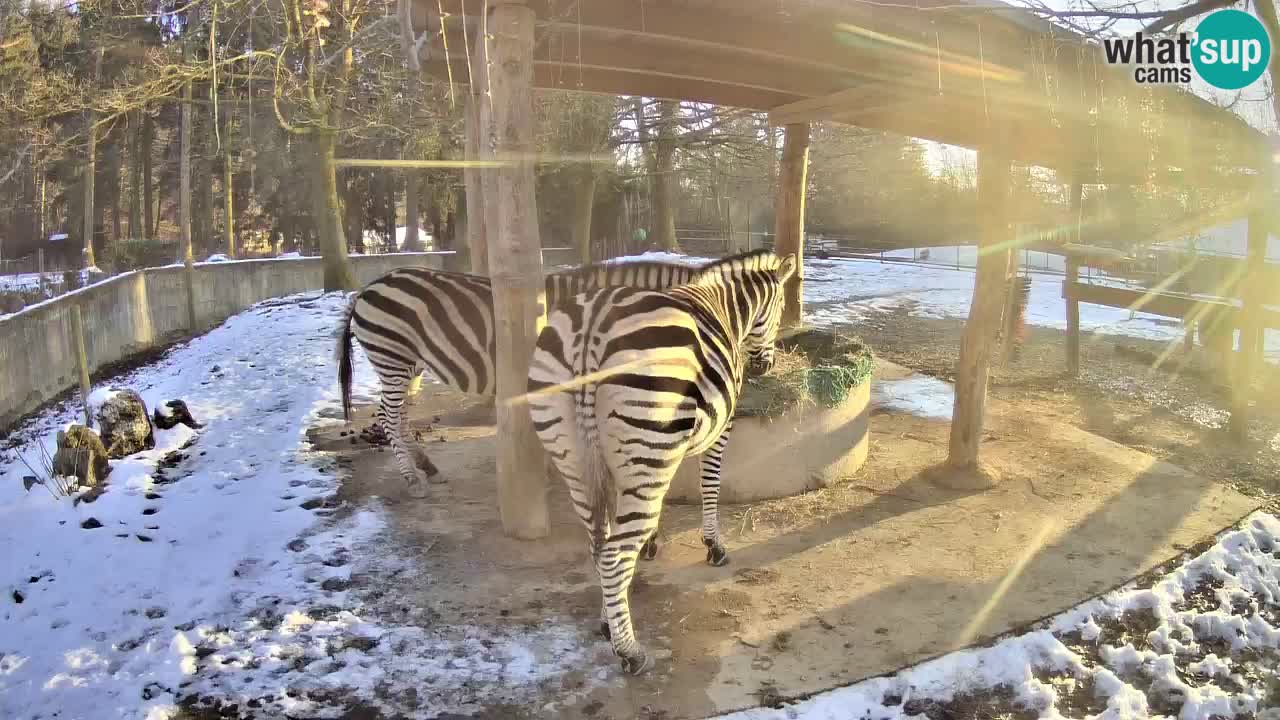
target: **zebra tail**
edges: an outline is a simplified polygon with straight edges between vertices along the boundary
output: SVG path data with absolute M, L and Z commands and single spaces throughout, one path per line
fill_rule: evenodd
M 350 422 L 351 408 L 351 394 L 353 370 L 351 355 L 351 346 L 352 338 L 351 321 L 355 304 L 355 298 L 353 298 L 344 314 L 343 322 L 337 348 L 338 373 L 341 391 L 344 420 Z
M 594 413 L 594 401 L 595 385 L 590 385 L 585 390 L 593 399 L 589 408 L 580 399 L 578 407 L 578 428 L 584 461 L 582 480 L 590 509 L 592 535 L 598 545 L 602 545 L 608 534 L 610 522 L 616 513 L 616 490 L 599 439 L 599 434 Z

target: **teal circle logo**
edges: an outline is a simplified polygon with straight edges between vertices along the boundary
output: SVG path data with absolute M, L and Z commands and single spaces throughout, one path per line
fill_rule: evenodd
M 1219 89 L 1234 90 L 1245 87 L 1258 80 L 1266 70 L 1272 50 L 1271 41 L 1262 23 L 1250 13 L 1229 9 L 1215 12 L 1206 17 L 1197 27 L 1192 56 L 1193 64 L 1199 75 L 1209 84 Z

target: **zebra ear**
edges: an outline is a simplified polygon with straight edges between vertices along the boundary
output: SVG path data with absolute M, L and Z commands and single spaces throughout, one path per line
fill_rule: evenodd
M 783 258 L 778 270 L 778 276 L 779 282 L 786 282 L 795 272 L 797 268 L 796 257 L 794 254 L 789 254 Z

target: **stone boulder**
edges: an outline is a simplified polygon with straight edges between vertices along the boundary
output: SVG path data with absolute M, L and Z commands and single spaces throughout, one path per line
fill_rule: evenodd
M 59 431 L 57 435 L 57 448 L 53 458 L 52 470 L 55 475 L 76 478 L 80 486 L 93 488 L 98 486 L 103 482 L 110 471 L 107 450 L 97 433 L 83 425 L 73 425 L 65 431 Z
M 113 392 L 95 411 L 102 443 L 106 447 L 108 458 L 117 459 L 155 447 L 154 433 L 145 403 L 139 394 L 132 390 L 126 389 Z
M 155 426 L 161 429 L 167 430 L 182 424 L 194 429 L 202 427 L 192 416 L 188 408 L 182 400 L 175 399 L 167 402 L 162 406 L 155 409 L 153 418 Z

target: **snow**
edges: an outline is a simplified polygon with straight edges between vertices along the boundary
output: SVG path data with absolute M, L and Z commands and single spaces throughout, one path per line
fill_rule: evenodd
M 119 393 L 118 389 L 111 387 L 102 387 L 100 386 L 92 391 L 87 400 L 92 415 L 96 417 L 100 414 L 101 408 L 113 399 Z
M 873 405 L 912 414 L 926 418 L 951 420 L 954 401 L 954 387 L 949 383 L 927 375 L 914 374 L 907 378 L 896 380 L 873 379 L 871 392 Z
M 1248 246 L 1248 218 L 1239 218 L 1203 230 L 1191 235 L 1163 242 L 1154 246 L 1156 250 L 1169 251 L 1193 251 L 1201 255 L 1242 258 L 1247 256 Z M 1267 262 L 1280 263 L 1280 239 L 1274 234 L 1268 234 L 1265 256 Z
M 365 230 L 363 234 L 363 245 L 367 248 L 381 247 L 385 241 L 382 233 L 372 230 Z M 433 236 L 420 226 L 418 232 L 419 247 L 429 250 L 433 249 Z M 407 237 L 408 230 L 407 226 L 398 226 L 395 231 L 395 246 L 398 250 L 404 247 Z
M 204 261 L 210 263 L 225 262 L 231 259 L 225 254 L 220 253 L 216 253 L 211 255 Z
M 972 299 L 974 275 L 971 271 L 871 260 L 811 260 L 806 260 L 804 293 L 806 321 L 818 327 L 857 323 L 879 312 L 904 312 L 915 317 L 943 319 L 966 319 Z M 1167 342 L 1181 341 L 1184 327 L 1175 319 L 1118 308 L 1080 303 L 1081 331 Z M 1032 284 L 1026 317 L 1028 325 L 1066 330 L 1065 302 L 1061 297 L 1062 278 L 1053 276 L 1031 273 Z M 1264 355 L 1272 362 L 1280 362 L 1280 330 L 1267 329 Z
M 616 257 L 606 261 L 606 263 L 616 264 L 638 262 L 658 262 L 678 264 L 693 267 L 698 267 L 706 263 L 714 261 L 714 259 L 660 251 L 647 251 L 637 255 Z
M 823 693 L 796 704 L 775 709 L 753 709 L 722 716 L 723 720 L 831 720 L 868 717 L 894 720 L 921 715 L 906 711 L 912 701 L 947 702 L 963 692 L 978 695 L 1001 686 L 1012 689 L 1017 704 L 1047 718 L 1062 718 L 1060 690 L 1092 685 L 1098 701 L 1107 707 L 1101 718 L 1126 720 L 1163 715 L 1149 704 L 1149 694 L 1181 699 L 1180 720 L 1260 715 L 1266 717 L 1280 673 L 1277 660 L 1280 645 L 1280 613 L 1280 518 L 1257 511 L 1237 527 L 1220 535 L 1212 547 L 1145 588 L 1127 586 L 1080 605 L 1023 634 L 1006 639 L 990 647 L 954 652 L 886 677 L 875 678 Z M 1154 617 L 1154 629 L 1135 643 L 1103 630 L 1098 621 L 1116 622 L 1128 613 L 1148 613 Z M 1220 584 L 1211 603 L 1198 602 L 1196 596 L 1212 583 Z M 1216 654 L 1224 646 L 1237 660 Z M 1092 647 L 1097 658 L 1086 657 Z
M 39 273 L 24 273 L 13 275 L 0 275 L 0 291 L 29 290 L 33 290 L 38 288 L 40 283 L 40 277 Z M 53 279 L 54 275 L 50 273 L 46 273 L 45 277 L 47 282 Z M 60 274 L 58 278 L 60 281 Z
M 978 255 L 976 245 L 962 245 L 960 246 L 940 246 L 891 250 L 879 254 L 887 258 L 915 260 L 923 263 L 972 269 L 976 268 Z M 1065 272 L 1065 257 L 1062 255 L 1033 250 L 1017 249 L 1014 253 L 1014 258 L 1020 268 L 1027 268 L 1033 271 Z
M 394 699 L 414 690 L 436 711 L 456 711 L 471 702 L 511 700 L 539 683 L 592 661 L 595 640 L 576 624 L 550 617 L 536 627 L 419 626 L 376 619 L 360 594 L 346 586 L 354 574 L 428 573 L 386 540 L 386 513 L 376 498 L 337 516 L 333 460 L 309 447 L 305 431 L 341 417 L 333 361 L 333 338 L 347 295 L 297 295 L 260 303 L 149 366 L 112 382 L 138 391 L 150 409 L 181 398 L 204 428 L 155 430 L 156 448 L 113 462 L 107 491 L 89 503 L 22 489 L 26 470 L 13 450 L 0 453 L 0 548 L 0 717 L 170 718 L 180 697 L 198 692 L 241 704 L 260 699 L 265 716 L 324 716 L 340 710 L 309 698 L 340 691 L 387 710 L 388 715 L 414 712 Z M 77 418 L 76 401 L 38 415 L 13 434 L 54 449 L 56 431 Z M 372 396 L 378 386 L 363 354 L 356 353 L 356 395 Z M 111 396 L 106 389 L 93 392 L 95 403 Z M 81 529 L 91 517 L 102 527 Z M 180 452 L 176 465 L 161 459 Z M 29 459 L 38 451 L 19 447 Z

